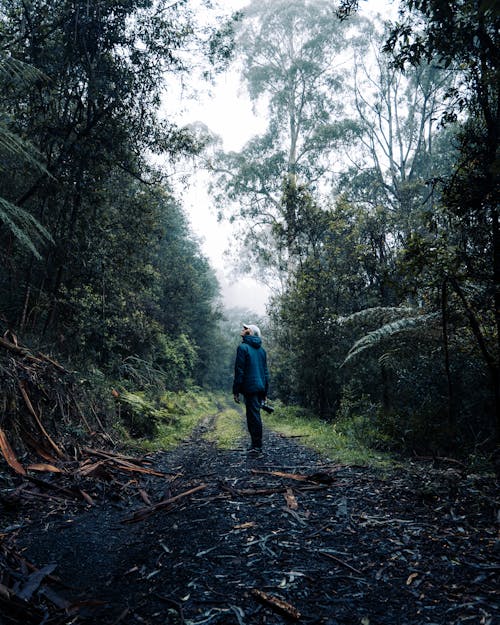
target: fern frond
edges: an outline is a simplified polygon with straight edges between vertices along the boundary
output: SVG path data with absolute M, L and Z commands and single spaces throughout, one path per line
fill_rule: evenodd
M 0 76 L 3 80 L 8 79 L 27 83 L 34 82 L 38 80 L 49 81 L 49 77 L 40 70 L 29 64 L 12 57 L 0 56 Z
M 0 124 L 0 153 L 20 157 L 27 162 L 34 166 L 40 171 L 51 176 L 50 174 L 41 161 L 42 156 L 36 149 L 34 146 L 17 135 L 11 132 L 2 124 Z M 0 169 L 5 170 L 5 166 L 0 162 Z
M 18 240 L 23 245 L 29 249 L 34 254 L 37 259 L 41 257 L 35 245 L 35 241 L 47 240 L 53 242 L 51 235 L 28 211 L 15 205 L 0 197 L 0 219 Z
M 397 334 L 415 329 L 420 326 L 428 324 L 432 320 L 438 317 L 439 313 L 432 313 L 424 315 L 420 315 L 413 317 L 402 318 L 384 325 L 360 338 L 352 347 L 349 351 L 344 361 L 340 366 L 343 366 L 365 350 L 377 346 L 385 340 L 392 338 Z
M 344 325 L 350 323 L 360 324 L 387 323 L 392 320 L 414 314 L 417 312 L 415 308 L 409 307 L 384 307 L 380 306 L 362 310 L 347 316 L 337 318 L 337 324 Z

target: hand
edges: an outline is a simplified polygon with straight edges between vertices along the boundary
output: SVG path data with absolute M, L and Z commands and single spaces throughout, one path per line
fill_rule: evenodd
M 239 394 L 234 394 L 234 401 L 239 404 L 240 403 Z

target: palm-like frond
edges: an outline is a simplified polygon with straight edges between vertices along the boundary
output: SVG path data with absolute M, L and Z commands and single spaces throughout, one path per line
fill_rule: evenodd
M 392 320 L 416 313 L 416 309 L 411 307 L 385 307 L 379 306 L 365 309 L 344 317 L 338 317 L 337 323 L 341 325 L 350 324 L 374 324 L 387 323 Z
M 52 241 L 50 234 L 29 212 L 22 208 L 13 204 L 4 198 L 0 197 L 0 222 L 4 223 L 20 243 L 26 247 L 39 259 L 40 255 L 35 246 L 35 242 L 42 240 Z M 33 145 L 9 130 L 5 122 L 0 122 L 0 155 L 17 158 L 35 167 L 40 171 L 50 176 L 50 174 L 41 161 L 41 156 Z M 34 67 L 21 61 L 0 54 L 0 77 L 4 82 L 15 81 L 29 83 L 39 79 L 48 80 L 45 75 Z M 5 171 L 7 167 L 1 162 L 5 159 L 0 159 L 0 170 Z
M 42 71 L 29 64 L 9 56 L 0 55 L 0 77 L 5 80 L 13 80 L 21 82 L 30 83 L 39 80 L 47 81 L 50 79 Z
M 341 366 L 343 366 L 364 351 L 379 345 L 384 341 L 392 338 L 397 334 L 413 330 L 429 324 L 430 320 L 431 321 L 439 317 L 438 312 L 410 317 L 401 318 L 386 324 L 367 334 L 353 344 Z
M 35 246 L 35 241 L 46 239 L 45 240 L 53 241 L 49 232 L 26 210 L 15 205 L 0 197 L 0 221 L 4 223 L 18 240 L 22 244 L 29 249 L 39 260 L 41 257 Z
M 34 146 L 17 135 L 8 130 L 4 125 L 0 123 L 0 153 L 19 157 L 28 162 L 44 173 L 50 175 L 41 161 L 40 162 L 41 156 L 34 147 Z M 0 169 L 5 170 L 5 165 L 0 161 Z

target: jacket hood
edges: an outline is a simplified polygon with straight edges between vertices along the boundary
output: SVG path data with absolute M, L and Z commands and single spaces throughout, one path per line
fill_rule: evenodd
M 247 335 L 243 337 L 243 342 L 257 349 L 261 346 L 262 342 L 261 338 L 253 335 Z

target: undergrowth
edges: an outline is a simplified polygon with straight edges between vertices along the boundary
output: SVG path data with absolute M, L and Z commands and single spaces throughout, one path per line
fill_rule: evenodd
M 158 402 L 149 402 L 140 394 L 127 393 L 130 406 L 130 395 L 134 395 L 134 408 L 139 410 L 141 419 L 154 421 L 154 428 L 150 435 L 139 438 L 133 438 L 128 429 L 122 426 L 120 434 L 126 446 L 148 452 L 171 449 L 190 436 L 194 428 L 199 424 L 202 419 L 218 410 L 217 401 L 214 395 L 197 388 L 186 391 L 167 392 L 162 395 Z
M 335 423 L 323 421 L 297 406 L 283 406 L 277 403 L 274 414 L 264 416 L 264 425 L 286 436 L 300 437 L 300 443 L 342 464 L 353 465 L 373 466 L 387 468 L 393 465 L 394 461 L 389 454 L 371 449 L 356 437 L 356 429 L 350 421 L 344 421 Z
M 227 397 L 196 388 L 188 391 L 164 393 L 158 402 L 150 402 L 140 393 L 127 393 L 119 399 L 123 410 L 126 406 L 126 419 L 121 420 L 130 426 L 136 423 L 141 423 L 142 437 L 132 436 L 129 429 L 122 425 L 121 437 L 125 445 L 145 452 L 171 449 L 190 436 L 194 428 L 207 416 L 216 415 L 214 426 L 204 435 L 220 449 L 233 449 L 240 446 L 247 433 L 241 411 L 231 405 Z M 369 447 L 364 441 L 365 433 L 356 419 L 344 419 L 335 423 L 323 421 L 298 406 L 284 406 L 277 402 L 274 414 L 262 414 L 264 427 L 288 436 L 299 438 L 301 444 L 341 464 L 386 467 L 393 466 L 394 461 L 389 454 Z

